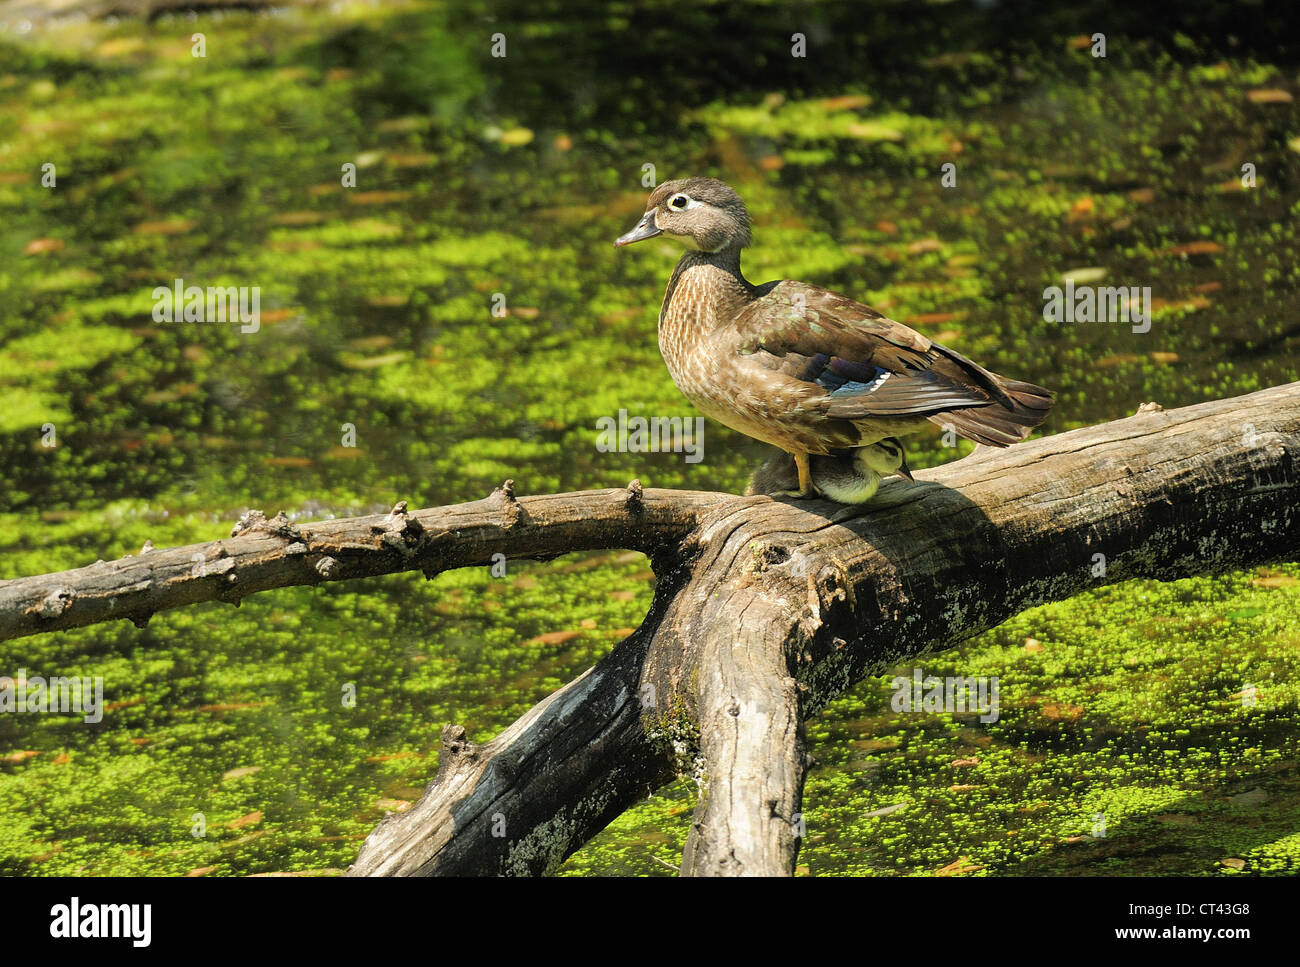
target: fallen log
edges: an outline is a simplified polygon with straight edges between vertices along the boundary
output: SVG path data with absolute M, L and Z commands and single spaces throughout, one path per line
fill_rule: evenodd
M 304 524 L 247 514 L 233 538 L 0 583 L 0 639 L 124 617 L 139 621 L 158 610 L 206 600 L 231 600 L 271 588 L 418 569 L 427 574 L 509 558 L 544 558 L 579 550 L 625 548 L 647 553 L 658 578 L 653 604 L 641 627 L 587 672 L 541 702 L 495 739 L 477 746 L 456 726 L 445 727 L 439 772 L 411 810 L 387 816 L 366 841 L 348 875 L 547 874 L 627 807 L 676 775 L 695 776 L 701 792 L 681 871 L 693 875 L 791 874 L 799 847 L 799 811 L 806 766 L 802 723 L 842 691 L 898 662 L 955 645 L 1034 605 L 1131 578 L 1170 579 L 1300 559 L 1300 382 L 1236 398 L 1134 417 L 986 452 L 917 475 L 916 485 L 893 480 L 865 507 L 708 493 L 626 489 L 516 498 L 510 481 L 484 501 L 413 512 L 401 503 L 386 515 Z

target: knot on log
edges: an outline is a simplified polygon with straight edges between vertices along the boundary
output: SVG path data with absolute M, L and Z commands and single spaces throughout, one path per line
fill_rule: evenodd
M 756 573 L 763 573 L 771 568 L 779 566 L 791 560 L 791 553 L 789 549 L 781 544 L 773 544 L 761 542 L 751 544 L 752 557 L 747 563 L 746 570 Z
M 1140 415 L 1145 413 L 1160 412 L 1164 410 L 1163 406 L 1156 402 L 1152 401 L 1140 404 L 1136 410 L 1134 415 Z
M 261 510 L 247 510 L 231 530 L 231 536 L 235 537 L 246 533 L 260 531 L 295 542 L 302 540 L 302 535 L 282 510 L 273 518 L 268 520 Z
M 489 498 L 500 505 L 502 514 L 502 527 L 507 530 L 511 529 L 519 522 L 522 509 L 516 498 L 515 480 L 507 478 L 499 487 L 495 488 Z
M 332 557 L 326 556 L 316 562 L 315 569 L 323 578 L 332 578 L 338 569 L 338 562 Z
M 415 554 L 426 540 L 425 530 L 418 520 L 407 513 L 407 501 L 399 501 L 380 524 L 372 525 L 371 532 L 379 535 L 382 544 L 396 551 L 407 559 Z
M 627 488 L 626 506 L 629 511 L 635 514 L 641 514 L 644 510 L 644 495 L 643 486 L 637 477 L 628 483 Z
M 435 781 L 449 770 L 459 768 L 475 761 L 479 752 L 478 746 L 469 739 L 465 728 L 460 725 L 446 724 L 441 731 L 441 754 L 438 772 Z
M 72 589 L 65 586 L 54 590 L 42 600 L 38 610 L 40 617 L 49 619 L 58 617 L 64 613 L 75 598 L 75 593 Z

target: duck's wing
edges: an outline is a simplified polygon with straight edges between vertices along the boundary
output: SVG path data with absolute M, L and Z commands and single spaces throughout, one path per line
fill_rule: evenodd
M 786 280 L 770 287 L 713 336 L 727 344 L 762 383 L 778 382 L 801 406 L 822 409 L 827 418 L 852 421 L 903 417 L 932 418 L 943 415 L 964 436 L 996 446 L 1021 440 L 1031 428 L 1041 423 L 1051 405 L 1051 393 L 1032 384 L 1007 381 L 952 350 L 862 304 L 822 288 Z

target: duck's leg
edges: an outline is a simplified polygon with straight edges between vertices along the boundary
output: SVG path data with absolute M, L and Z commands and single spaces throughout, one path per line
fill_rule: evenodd
M 806 453 L 793 454 L 797 470 L 800 496 L 808 496 L 816 493 L 811 477 L 810 466 L 810 455 Z
M 802 498 L 821 496 L 820 490 L 813 484 L 810 469 L 810 456 L 807 452 L 789 453 L 795 463 L 798 476 L 799 490 L 781 491 L 772 495 Z

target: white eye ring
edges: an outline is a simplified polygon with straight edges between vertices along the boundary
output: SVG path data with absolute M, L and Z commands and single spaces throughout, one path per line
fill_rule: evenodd
M 672 210 L 677 211 L 682 211 L 692 209 L 702 204 L 684 193 L 676 193 L 667 200 L 667 207 Z

